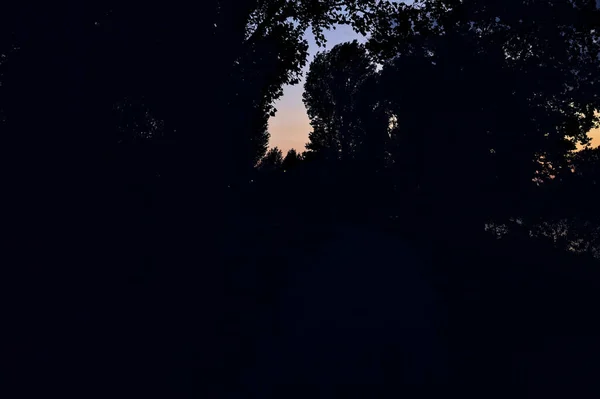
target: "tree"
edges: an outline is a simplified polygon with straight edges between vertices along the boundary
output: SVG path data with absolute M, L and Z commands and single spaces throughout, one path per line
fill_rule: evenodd
M 600 77 L 595 72 L 600 44 L 598 33 L 598 12 L 591 1 L 556 2 L 534 1 L 512 1 L 499 3 L 483 0 L 462 1 L 424 0 L 411 5 L 398 4 L 391 17 L 378 19 L 368 47 L 383 65 L 382 85 L 395 127 L 392 132 L 396 152 L 393 161 L 411 170 L 416 179 L 415 186 L 432 199 L 439 198 L 435 207 L 440 215 L 459 215 L 465 227 L 465 214 L 478 214 L 473 223 L 481 227 L 481 217 L 507 217 L 533 187 L 532 181 L 542 159 L 556 167 L 564 163 L 577 142 L 586 142 L 586 135 L 597 119 L 593 112 L 600 107 L 600 99 L 596 93 Z
M 372 89 L 376 73 L 376 67 L 363 45 L 354 41 L 336 46 L 329 51 L 317 54 L 307 75 L 303 97 L 313 130 L 309 135 L 308 151 L 316 153 L 327 159 L 356 160 L 361 152 L 365 151 L 369 140 L 373 137 L 383 135 L 367 120 L 377 112 L 376 98 L 366 95 L 367 90 Z
M 283 161 L 283 155 L 281 151 L 278 147 L 274 147 L 267 151 L 266 155 L 261 159 L 258 165 L 258 168 L 260 171 L 269 172 L 279 171 L 282 167 Z
M 283 160 L 282 165 L 283 170 L 286 171 L 291 170 L 297 167 L 302 160 L 302 155 L 297 153 L 298 152 L 294 149 L 290 149 Z

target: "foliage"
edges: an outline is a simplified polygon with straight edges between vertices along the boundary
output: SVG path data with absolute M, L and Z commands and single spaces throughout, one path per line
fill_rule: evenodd
M 596 93 L 600 75 L 595 73 L 600 47 L 597 12 L 590 1 L 558 2 L 536 1 L 511 1 L 498 3 L 482 0 L 465 1 L 423 0 L 410 5 L 397 3 L 391 17 L 378 18 L 368 48 L 384 66 L 381 79 L 385 97 L 395 124 L 392 134 L 394 162 L 411 171 L 416 186 L 435 197 L 444 198 L 450 191 L 462 194 L 449 204 L 480 210 L 486 214 L 511 212 L 510 208 L 530 190 L 541 158 L 556 168 L 565 163 L 576 142 L 585 142 L 587 133 L 597 120 L 593 110 L 600 108 L 600 99 Z
M 595 205 L 600 199 L 600 188 L 598 184 L 600 177 L 600 148 L 588 148 L 572 154 L 569 158 L 568 168 L 564 169 L 553 179 L 542 184 L 540 188 L 541 193 L 537 199 L 538 205 L 532 204 L 531 209 L 527 214 L 531 216 L 528 221 L 532 225 L 533 235 L 547 237 L 559 248 L 581 253 L 588 253 L 594 256 L 600 256 L 600 219 L 597 214 Z
M 263 158 L 259 162 L 257 166 L 260 171 L 268 172 L 272 172 L 281 170 L 284 159 L 281 151 L 278 147 L 274 147 L 269 149 Z
M 284 171 L 292 170 L 298 167 L 303 158 L 302 154 L 298 154 L 296 150 L 294 149 L 289 149 L 282 163 L 282 167 Z
M 307 75 L 303 97 L 313 129 L 309 136 L 307 150 L 327 159 L 354 160 L 358 159 L 368 151 L 379 151 L 379 157 L 383 157 L 383 146 L 372 143 L 378 141 L 383 144 L 386 132 L 385 117 L 378 107 L 377 99 L 372 92 L 376 86 L 376 67 L 363 45 L 356 41 L 337 45 L 329 51 L 317 54 Z M 372 123 L 379 118 L 380 124 Z

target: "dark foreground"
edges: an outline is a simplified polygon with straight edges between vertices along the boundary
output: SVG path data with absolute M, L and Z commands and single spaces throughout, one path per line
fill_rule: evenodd
M 289 213 L 281 224 L 268 218 L 259 228 L 251 219 L 234 225 L 220 245 L 221 260 L 205 259 L 204 265 L 221 265 L 217 271 L 206 268 L 159 268 L 160 264 L 184 262 L 186 257 L 158 244 L 145 253 L 146 260 L 124 274 L 113 271 L 105 255 L 89 253 L 78 272 L 61 270 L 60 264 L 40 266 L 25 279 L 29 285 L 10 295 L 12 307 L 7 344 L 9 356 L 8 380 L 18 385 L 17 397 L 30 397 L 34 394 L 86 397 L 330 398 L 436 397 L 449 394 L 465 397 L 594 397 L 599 392 L 600 348 L 597 314 L 599 270 L 591 261 L 516 240 L 482 238 L 476 242 L 434 241 L 408 234 L 405 230 L 379 224 L 328 222 L 316 224 Z M 127 258 L 115 258 L 115 264 L 126 265 Z M 99 269 L 83 268 L 87 261 Z

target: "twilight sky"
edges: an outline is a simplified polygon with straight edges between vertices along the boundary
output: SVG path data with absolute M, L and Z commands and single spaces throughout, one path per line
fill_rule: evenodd
M 302 101 L 304 79 L 300 83 L 294 86 L 285 86 L 282 98 L 275 104 L 278 111 L 275 117 L 270 118 L 269 123 L 269 131 L 271 135 L 270 142 L 270 147 L 277 147 L 283 151 L 284 155 L 289 149 L 293 148 L 302 153 L 308 140 L 308 135 L 311 129 L 305 107 Z M 338 26 L 336 30 L 331 30 L 326 33 L 327 41 L 327 50 L 338 44 L 356 39 L 364 42 L 365 38 L 355 32 L 348 26 Z M 316 45 L 312 34 L 307 33 L 306 37 L 309 43 L 309 58 L 306 66 L 304 69 L 304 75 L 308 70 L 309 66 L 313 59 L 316 52 L 325 50 Z M 596 129 L 590 133 L 593 139 L 592 145 L 596 146 L 600 145 L 600 129 Z

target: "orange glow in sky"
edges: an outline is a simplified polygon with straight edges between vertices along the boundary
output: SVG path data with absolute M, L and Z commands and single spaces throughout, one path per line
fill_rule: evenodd
M 286 111 L 280 111 L 276 117 L 271 119 L 269 123 L 269 130 L 271 134 L 270 147 L 278 146 L 284 153 L 293 148 L 300 152 L 305 151 L 305 145 L 308 141 L 308 135 L 311 130 L 308 117 L 304 109 L 298 110 L 291 109 Z
M 593 129 L 589 134 L 592 140 L 591 145 L 592 147 L 596 147 L 600 145 L 600 128 L 595 128 L 597 129 Z

